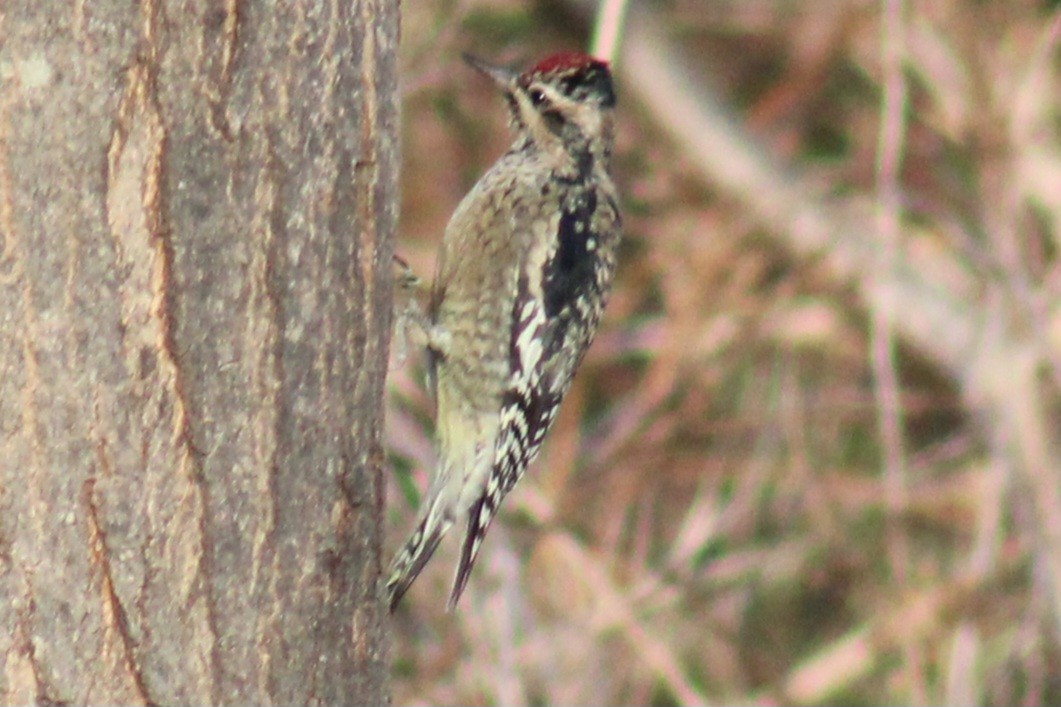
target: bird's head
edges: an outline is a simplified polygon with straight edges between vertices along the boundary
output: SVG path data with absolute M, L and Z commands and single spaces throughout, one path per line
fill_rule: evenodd
M 511 114 L 511 120 L 521 140 L 546 152 L 577 159 L 585 155 L 607 159 L 612 147 L 612 113 L 616 102 L 610 69 L 606 62 L 578 52 L 565 52 L 548 56 L 523 73 L 491 65 L 468 55 L 464 57 L 469 64 L 491 79 L 505 95 Z

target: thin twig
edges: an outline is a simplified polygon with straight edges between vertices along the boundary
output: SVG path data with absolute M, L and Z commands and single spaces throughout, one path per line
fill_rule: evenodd
M 897 258 L 901 234 L 901 192 L 900 177 L 906 129 L 907 92 L 903 73 L 904 49 L 903 0 L 882 0 L 881 45 L 883 97 L 878 141 L 876 170 L 877 186 L 876 218 L 884 268 L 870 276 L 889 278 Z M 888 302 L 874 304 L 871 309 L 870 345 L 875 394 L 884 458 L 884 486 L 889 515 L 888 544 L 892 574 L 900 588 L 905 584 L 908 549 L 900 515 L 907 506 L 907 487 L 899 383 L 895 365 L 894 319 L 896 314 Z
M 594 30 L 590 45 L 590 53 L 594 56 L 610 62 L 615 62 L 620 42 L 628 4 L 628 0 L 602 0 L 597 12 Z

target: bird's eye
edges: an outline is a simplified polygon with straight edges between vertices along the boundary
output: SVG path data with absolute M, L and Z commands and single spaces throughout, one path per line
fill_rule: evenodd
M 533 89 L 529 91 L 529 96 L 532 103 L 535 107 L 539 107 L 546 102 L 547 99 L 545 93 L 539 89 Z

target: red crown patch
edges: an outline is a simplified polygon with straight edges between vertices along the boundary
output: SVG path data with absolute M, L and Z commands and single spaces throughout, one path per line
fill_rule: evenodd
M 543 74 L 566 69 L 579 69 L 596 64 L 607 66 L 606 62 L 602 61 L 584 53 L 575 51 L 555 53 L 538 62 L 528 73 L 535 74 Z

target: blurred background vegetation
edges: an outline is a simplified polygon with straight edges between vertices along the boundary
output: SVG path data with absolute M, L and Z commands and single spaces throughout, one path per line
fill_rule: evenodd
M 625 239 L 618 281 L 605 320 L 538 462 L 507 500 L 456 613 L 443 611 L 458 545 L 445 541 L 395 616 L 394 695 L 396 704 L 1060 704 L 1061 695 L 1061 484 L 1059 392 L 1061 388 L 1061 167 L 1060 3 L 1037 0 L 635 0 L 615 65 L 620 102 L 615 171 L 625 207 Z M 403 190 L 399 252 L 429 277 L 445 223 L 460 198 L 508 144 L 504 105 L 488 84 L 459 60 L 461 50 L 522 67 L 552 50 L 586 48 L 591 22 L 585 8 L 558 0 L 438 0 L 403 3 Z M 405 535 L 432 463 L 432 405 L 415 360 L 392 372 L 387 441 L 395 470 L 387 511 L 391 548 Z

